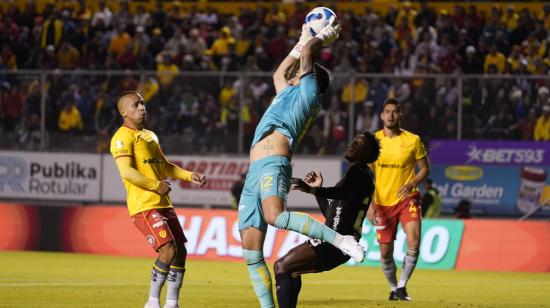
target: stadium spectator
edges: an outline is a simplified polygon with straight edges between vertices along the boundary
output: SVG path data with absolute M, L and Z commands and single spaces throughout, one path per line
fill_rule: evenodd
M 466 49 L 466 57 L 464 60 L 461 65 L 462 69 L 463 74 L 479 74 L 483 73 L 483 67 L 481 59 L 477 55 L 475 47 L 470 45 Z
M 244 182 L 246 177 L 246 173 L 243 173 L 238 180 L 234 182 L 231 188 L 231 192 L 233 199 L 232 198 L 231 208 L 235 210 L 237 210 L 237 208 L 239 204 L 242 191 L 244 186 Z
M 490 48 L 490 52 L 486 55 L 483 67 L 485 73 L 488 73 L 491 65 L 495 66 L 497 71 L 494 73 L 504 73 L 505 65 L 505 60 L 506 62 L 504 55 L 500 52 L 498 51 L 497 46 L 493 44 Z
M 338 99 L 336 95 L 333 95 L 330 102 L 330 106 L 327 111 L 320 112 L 319 117 L 323 117 L 323 140 L 324 146 L 323 151 L 327 153 L 338 153 L 342 151 L 346 141 L 348 122 L 348 114 L 340 109 Z
M 79 51 L 67 41 L 63 41 L 60 46 L 60 48 L 57 54 L 57 62 L 60 69 L 70 70 L 76 68 L 80 55 Z
M 454 217 L 460 219 L 468 219 L 472 218 L 470 211 L 471 207 L 471 203 L 467 200 L 463 199 L 459 201 L 458 206 L 454 208 L 455 212 Z
M 160 61 L 157 65 L 157 78 L 159 82 L 161 94 L 164 96 L 168 95 L 174 80 L 180 71 L 176 65 L 172 63 L 172 59 L 170 53 L 163 53 Z
M 550 99 L 550 91 L 547 86 L 543 86 L 539 88 L 537 92 L 536 105 L 537 108 L 540 108 L 548 102 L 548 99 Z
M 214 62 L 216 63 L 218 67 L 220 66 L 222 57 L 228 55 L 230 48 L 229 46 L 234 44 L 235 41 L 231 34 L 231 30 L 227 27 L 223 27 L 219 32 L 218 38 L 213 42 L 211 47 L 209 53 L 213 58 Z
M 3 45 L 2 48 L 0 55 L 0 65 L 1 65 L 3 69 L 16 70 L 18 66 L 18 64 L 16 56 L 9 45 Z
M 99 5 L 99 9 L 94 13 L 91 22 L 91 27 L 94 28 L 109 28 L 111 25 L 113 17 L 113 15 L 111 11 L 106 5 L 106 4 L 104 0 L 100 0 L 98 4 Z
M 418 5 L 407 3 L 392 7 L 385 13 L 378 12 L 371 6 L 362 11 L 336 11 L 344 28 L 341 40 L 322 52 L 323 63 L 334 72 L 333 89 L 338 98 L 339 109 L 345 109 L 345 86 L 350 80 L 347 74 L 352 70 L 358 73 L 388 72 L 407 76 L 392 86 L 392 78 L 367 78 L 366 97 L 355 102 L 373 101 L 377 113 L 388 94 L 404 103 L 411 101 L 413 111 L 422 123 L 431 115 L 425 102 L 437 102 L 440 83 L 419 76 L 423 74 L 453 73 L 459 69 L 464 74 L 509 74 L 506 80 L 463 79 L 463 100 L 469 104 L 463 115 L 462 132 L 470 138 L 494 138 L 487 132 L 489 118 L 499 117 L 495 108 L 505 105 L 513 124 L 509 135 L 497 137 L 512 139 L 529 138 L 530 117 L 538 118 L 548 98 L 548 78 L 524 78 L 519 75 L 548 75 L 550 67 L 550 42 L 547 38 L 550 21 L 550 5 L 537 12 L 524 8 L 520 10 L 512 6 L 491 8 L 481 13 L 474 4 L 466 9 L 458 3 L 452 11 L 440 10 L 436 12 L 429 3 L 423 2 Z M 284 54 L 297 37 L 292 25 L 302 24 L 309 7 L 296 4 L 296 11 L 283 9 L 279 3 L 272 3 L 269 8 L 256 10 L 244 9 L 237 13 L 218 12 L 215 5 L 205 9 L 166 4 L 158 1 L 155 9 L 148 11 L 145 5 L 136 5 L 136 11 L 124 10 L 130 2 L 124 1 L 117 6 L 103 0 L 93 9 L 80 0 L 70 4 L 51 4 L 38 11 L 36 5 L 28 2 L 20 8 L 14 4 L 3 12 L 0 27 L 0 69 L 87 70 L 157 70 L 157 64 L 163 65 L 164 54 L 170 54 L 170 72 L 206 71 L 214 76 L 220 71 L 271 72 L 278 64 L 277 55 Z M 56 79 L 63 79 L 65 84 L 75 84 L 72 76 L 55 77 L 46 71 L 46 128 L 54 131 L 62 107 L 59 100 L 66 88 L 59 88 Z M 428 137 L 456 137 L 457 123 L 447 123 L 456 119 L 457 89 L 444 88 L 446 101 L 455 107 L 455 116 L 434 118 L 430 126 L 422 124 L 419 130 Z M 192 89 L 194 96 L 207 89 L 213 95 L 217 113 L 208 113 L 216 120 L 220 119 L 220 87 L 209 88 L 210 83 L 195 82 Z M 159 73 L 159 90 L 151 89 L 155 97 L 169 97 L 175 90 L 162 82 L 176 78 L 169 75 L 163 81 Z M 0 75 L 0 82 L 25 84 L 27 76 L 3 71 Z M 104 76 L 75 86 L 89 88 L 94 100 Z M 254 112 L 270 102 L 265 98 L 273 94 L 269 86 L 250 108 Z M 118 91 L 121 79 L 111 75 L 108 84 Z M 510 99 L 516 87 L 522 91 L 522 101 Z M 156 112 L 161 106 L 152 99 L 151 111 Z M 93 130 L 84 133 L 93 137 L 98 132 Z M 446 108 L 437 108 L 436 112 L 447 113 Z M 363 108 L 355 108 L 355 119 Z M 214 50 L 222 50 L 221 54 L 208 54 Z M 331 107 L 327 100 L 323 107 Z
M 44 138 L 44 144 L 47 148 L 48 144 L 49 136 L 48 132 L 44 132 L 44 137 L 42 134 L 40 124 L 40 118 L 38 114 L 26 114 L 23 118 L 18 124 L 16 128 L 17 138 L 18 147 L 23 150 L 32 151 L 40 150 L 41 148 L 42 138 Z
M 138 92 L 142 94 L 145 102 L 147 104 L 155 100 L 156 96 L 159 91 L 160 86 L 157 80 L 154 76 L 150 75 L 146 77 L 144 82 L 139 84 L 138 88 Z
M 421 200 L 422 218 L 439 218 L 441 213 L 441 198 L 437 189 L 433 184 L 433 180 L 428 178 L 424 183 L 424 193 Z
M 0 105 L 2 108 L 1 112 L 4 131 L 9 132 L 13 132 L 15 129 L 17 123 L 20 119 L 23 114 L 25 97 L 18 84 L 12 84 L 2 98 L 2 104 Z
M 351 81 L 345 85 L 342 91 L 341 100 L 343 103 L 348 104 L 352 103 L 357 104 L 364 102 L 366 100 L 368 92 L 368 82 L 363 78 L 358 79 L 355 83 Z
M 58 68 L 58 59 L 55 53 L 55 47 L 52 45 L 48 45 L 45 49 L 45 51 L 42 56 L 41 63 L 41 68 L 47 70 L 55 69 Z
M 537 119 L 534 131 L 534 140 L 537 141 L 550 141 L 550 99 L 549 102 L 542 107 L 542 115 Z
M 81 114 L 74 102 L 67 102 L 64 106 L 59 115 L 58 126 L 59 129 L 66 132 L 79 132 L 83 129 L 84 125 L 82 119 Z
M 58 12 L 54 11 L 44 22 L 42 26 L 41 43 L 41 48 L 45 48 L 50 45 L 56 47 L 60 42 L 62 38 L 63 32 L 63 23 L 58 17 Z
M 108 50 L 109 54 L 113 55 L 115 58 L 127 50 L 128 47 L 132 40 L 130 36 L 124 29 L 120 24 L 115 29 L 113 35 L 109 41 Z
M 138 5 L 136 9 L 136 13 L 133 17 L 133 24 L 136 28 L 141 27 L 144 29 L 150 26 L 151 20 L 151 14 L 147 11 L 145 9 L 142 5 Z
M 378 113 L 374 109 L 374 103 L 371 101 L 366 101 L 363 105 L 361 110 L 356 120 L 356 124 L 355 133 L 360 133 L 366 131 L 373 132 L 379 130 L 379 117 Z

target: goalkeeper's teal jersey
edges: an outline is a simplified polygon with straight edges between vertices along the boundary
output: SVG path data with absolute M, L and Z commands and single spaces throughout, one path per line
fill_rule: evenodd
M 300 77 L 300 84 L 297 86 L 289 86 L 277 94 L 269 107 L 265 112 L 256 129 L 253 141 L 251 147 L 258 143 L 266 133 L 276 130 L 288 138 L 291 149 L 294 152 L 298 144 L 315 118 L 321 107 L 321 95 L 318 88 L 317 81 L 313 72 Z

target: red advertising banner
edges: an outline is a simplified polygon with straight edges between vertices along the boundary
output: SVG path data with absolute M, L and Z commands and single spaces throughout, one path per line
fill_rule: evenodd
M 144 237 L 133 224 L 125 207 L 117 206 L 42 207 L 0 203 L 0 250 L 48 250 L 98 254 L 153 257 L 156 255 Z M 550 221 L 535 221 L 523 222 L 507 220 L 481 220 L 473 219 L 460 221 L 464 223 L 462 238 L 458 252 L 455 269 L 461 270 L 550 272 Z M 242 256 L 237 223 L 237 211 L 226 210 L 181 209 L 175 209 L 188 240 L 187 247 L 189 258 L 231 261 L 240 261 Z M 269 228 L 264 247 L 264 254 L 269 262 L 273 262 L 297 244 L 301 243 L 307 238 L 297 233 Z M 440 228 L 437 224 L 438 220 L 432 220 L 432 229 Z M 458 232 L 456 228 L 447 228 L 445 232 Z M 314 215 L 315 219 L 322 220 L 321 215 Z M 376 246 L 371 246 L 373 252 Z
M 37 208 L 22 205 L 4 204 L 0 203 L 0 250 L 25 250 L 35 248 L 38 238 L 37 234 L 40 227 L 39 225 L 40 221 L 37 218 Z
M 68 208 L 63 216 L 62 236 L 64 245 L 63 250 L 77 252 L 116 255 L 143 256 L 154 256 L 155 254 L 144 237 L 132 223 L 125 208 L 118 207 L 95 206 L 91 207 Z M 228 210 L 175 209 L 188 241 L 187 245 L 188 257 L 215 260 L 241 260 L 242 254 L 237 222 L 237 211 Z M 279 230 L 269 227 L 264 248 L 264 254 L 268 261 L 274 261 L 285 254 L 291 248 L 304 241 L 305 237 L 294 232 Z M 322 219 L 322 215 L 313 215 L 317 219 Z
M 457 260 L 456 269 L 465 270 L 504 271 L 519 271 L 550 272 L 550 222 L 544 221 L 532 221 L 526 222 L 503 220 L 465 220 L 463 239 Z

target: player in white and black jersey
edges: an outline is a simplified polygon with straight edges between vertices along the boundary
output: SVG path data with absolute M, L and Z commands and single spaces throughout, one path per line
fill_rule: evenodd
M 324 224 L 344 235 L 353 235 L 358 242 L 361 237 L 362 225 L 374 192 L 373 174 L 367 165 L 377 160 L 380 152 L 380 146 L 377 138 L 371 132 L 365 132 L 356 136 L 345 151 L 345 159 L 349 161 L 350 166 L 342 179 L 333 187 L 322 187 L 323 178 L 319 171 L 309 172 L 303 179 L 292 179 L 292 189 L 314 194 L 316 198 L 320 209 L 326 220 Z M 296 307 L 298 295 L 301 288 L 301 274 L 327 271 L 347 262 L 350 258 L 332 245 L 322 241 L 311 239 L 297 246 L 291 250 L 274 264 L 274 270 L 276 278 L 276 288 L 278 304 L 280 308 Z

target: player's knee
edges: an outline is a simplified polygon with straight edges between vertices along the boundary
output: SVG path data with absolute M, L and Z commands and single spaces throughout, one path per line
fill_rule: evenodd
M 266 198 L 262 201 L 263 217 L 267 224 L 275 226 L 278 218 L 284 211 L 284 203 L 281 202 L 281 199 L 275 196 Z
M 266 223 L 273 226 L 275 223 L 277 217 L 276 216 L 269 213 L 264 215 L 264 220 L 265 218 Z
M 177 250 L 176 246 L 173 243 L 169 242 L 160 247 L 158 251 L 159 253 L 159 258 L 162 262 L 167 264 L 171 264 L 175 256 L 176 256 Z
M 274 265 L 274 272 L 277 274 L 285 273 L 287 270 L 286 262 L 286 258 L 284 257 L 275 262 Z
M 380 245 L 380 253 L 381 259 L 387 260 L 391 260 L 393 257 L 393 248 L 387 245 Z

